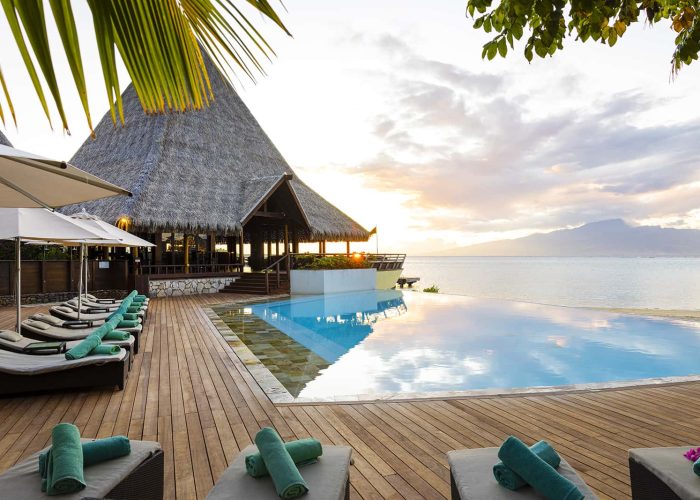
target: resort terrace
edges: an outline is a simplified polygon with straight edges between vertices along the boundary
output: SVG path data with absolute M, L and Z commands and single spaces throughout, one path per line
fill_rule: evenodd
M 48 393 L 0 399 L 0 470 L 4 470 L 50 444 L 52 427 L 59 422 L 73 422 L 85 438 L 125 434 L 128 438 L 159 441 L 165 453 L 165 497 L 169 499 L 204 498 L 240 450 L 251 443 L 258 429 L 273 425 L 284 440 L 313 436 L 326 444 L 351 445 L 355 462 L 350 471 L 351 498 L 441 498 L 451 496 L 447 450 L 499 446 L 508 435 L 516 435 L 529 442 L 546 438 L 602 498 L 629 498 L 628 449 L 638 447 L 678 446 L 696 442 L 700 410 L 700 382 L 621 389 L 533 395 L 328 404 L 273 404 L 208 318 L 204 308 L 219 303 L 252 298 L 242 295 L 212 294 L 151 299 L 142 339 L 142 351 L 137 355 L 124 390 L 104 389 Z M 14 327 L 14 309 L 0 308 L 0 328 Z M 24 309 L 24 316 L 47 310 L 47 305 Z

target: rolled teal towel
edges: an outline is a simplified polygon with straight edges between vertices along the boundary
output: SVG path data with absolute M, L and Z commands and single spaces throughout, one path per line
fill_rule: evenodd
M 128 294 L 126 298 L 130 298 L 132 299 L 138 295 L 138 294 L 137 290 L 134 289 Z
M 133 298 L 132 303 L 140 303 L 145 302 L 145 301 L 147 297 L 144 295 L 138 295 Z
M 99 337 L 102 341 L 107 334 L 113 330 L 113 327 L 111 322 L 107 322 L 99 326 L 96 330 L 91 333 L 91 337 L 93 335 Z
M 527 482 L 502 462 L 498 462 L 493 468 L 494 476 L 499 484 L 504 487 L 511 490 L 515 490 L 528 484 Z M 539 441 L 530 447 L 531 451 L 555 469 L 559 467 L 561 459 L 554 449 L 545 441 Z
M 141 308 L 139 307 L 129 307 L 126 312 L 131 314 L 135 314 L 141 312 Z
M 695 461 L 693 465 L 693 471 L 696 475 L 700 476 L 700 459 L 699 459 Z
M 90 351 L 89 355 L 114 355 L 119 354 L 121 348 L 116 345 L 112 345 L 102 344 L 97 346 L 91 351 Z
M 101 338 L 97 335 L 91 334 L 82 341 L 72 348 L 65 353 L 66 359 L 70 360 L 74 360 L 83 358 L 89 354 L 97 347 L 101 344 Z
M 83 472 L 83 456 L 79 430 L 75 425 L 62 423 L 55 426 L 52 431 L 52 448 L 47 458 L 46 469 L 46 493 L 50 496 L 78 492 L 86 487 Z
M 115 436 L 107 438 L 99 439 L 92 441 L 82 443 L 83 463 L 83 467 L 87 467 L 109 460 L 128 455 L 131 451 L 129 438 L 123 436 Z M 51 449 L 39 454 L 39 472 L 42 478 L 45 479 L 47 470 L 46 466 L 48 456 Z
M 122 316 L 123 316 L 123 320 L 130 321 L 137 321 L 138 323 L 138 315 L 134 313 L 123 313 Z
M 499 459 L 543 496 L 549 500 L 581 500 L 585 497 L 572 482 L 562 476 L 552 467 L 530 450 L 523 442 L 511 435 L 502 445 L 498 452 Z
M 118 323 L 117 328 L 136 328 L 139 324 L 138 320 L 123 320 Z
M 130 335 L 129 333 L 121 331 L 112 331 L 106 334 L 103 340 L 108 341 L 124 341 L 129 339 Z
M 316 462 L 318 457 L 322 455 L 322 448 L 321 444 L 318 440 L 311 438 L 298 440 L 284 443 L 284 447 L 289 454 L 294 463 L 298 466 L 305 465 Z M 245 463 L 248 474 L 253 477 L 260 477 L 268 475 L 268 471 L 264 461 L 260 453 L 256 453 L 245 457 Z
M 109 318 L 105 323 L 105 325 L 108 325 L 112 330 L 117 328 L 118 324 L 123 320 L 123 317 L 120 313 Z
M 308 487 L 293 461 L 290 455 L 287 451 L 282 440 L 274 429 L 267 427 L 260 430 L 255 437 L 255 444 L 256 444 L 275 487 L 278 496 L 284 499 L 292 499 L 303 495 L 308 492 Z

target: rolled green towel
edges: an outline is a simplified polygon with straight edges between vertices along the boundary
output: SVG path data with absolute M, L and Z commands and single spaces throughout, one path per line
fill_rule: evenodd
M 121 348 L 117 345 L 102 344 L 97 346 L 91 351 L 90 351 L 89 355 L 114 355 L 119 354 Z
M 138 295 L 133 298 L 132 303 L 141 303 L 145 302 L 147 297 L 144 295 Z
M 581 500 L 585 498 L 576 485 L 561 475 L 551 466 L 530 450 L 523 442 L 511 435 L 502 445 L 498 452 L 499 459 L 537 491 L 549 500 Z
M 122 315 L 124 320 L 131 321 L 137 321 L 138 324 L 138 315 L 134 313 L 125 313 Z
M 274 429 L 267 427 L 260 430 L 255 437 L 255 444 L 256 444 L 273 482 L 278 496 L 284 499 L 292 499 L 303 495 L 308 492 L 308 487 L 293 461 L 290 455 L 287 451 L 282 440 Z
M 79 430 L 75 425 L 62 423 L 55 426 L 52 431 L 52 448 L 47 458 L 46 469 L 46 494 L 51 495 L 57 495 L 78 492 L 86 487 L 83 472 L 83 456 Z
M 112 330 L 116 328 L 121 321 L 123 320 L 123 317 L 120 313 L 109 318 L 105 323 L 105 325 L 108 325 Z
M 129 339 L 130 335 L 128 332 L 118 331 L 115 330 L 110 332 L 103 338 L 103 340 L 108 341 L 124 341 Z
M 700 459 L 699 459 L 695 461 L 693 465 L 693 471 L 696 475 L 700 476 Z
M 74 360 L 83 358 L 92 352 L 96 348 L 101 344 L 101 338 L 93 333 L 87 337 L 82 341 L 72 348 L 65 353 L 66 359 L 70 360 Z
M 115 436 L 107 438 L 99 439 L 92 441 L 82 443 L 83 463 L 83 467 L 87 467 L 109 460 L 110 460 L 131 454 L 130 441 L 126 436 Z M 42 478 L 46 479 L 46 470 L 47 459 L 51 449 L 39 454 L 39 472 Z
M 97 336 L 101 339 L 105 339 L 104 338 L 107 334 L 113 330 L 112 322 L 108 322 L 101 325 L 95 330 L 90 334 L 93 335 Z
M 498 462 L 493 468 L 494 476 L 499 484 L 504 487 L 511 490 L 515 490 L 528 484 L 527 482 L 502 462 Z M 539 441 L 530 447 L 531 451 L 555 469 L 559 467 L 561 459 L 554 449 L 545 441 Z
M 117 328 L 136 328 L 140 323 L 136 320 L 123 320 L 118 323 Z
M 137 290 L 134 289 L 128 294 L 126 298 L 128 299 L 130 298 L 132 299 L 138 295 L 138 294 Z
M 312 438 L 308 438 L 284 443 L 285 448 L 296 465 L 301 466 L 316 462 L 318 457 L 322 455 L 322 448 L 321 443 L 317 440 Z M 256 453 L 245 457 L 246 468 L 249 475 L 256 478 L 268 475 L 268 471 L 264 461 L 260 453 Z
M 135 314 L 141 312 L 141 308 L 139 307 L 129 307 L 126 312 L 128 313 Z

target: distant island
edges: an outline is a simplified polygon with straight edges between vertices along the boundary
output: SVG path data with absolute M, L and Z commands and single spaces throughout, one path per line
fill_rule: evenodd
M 535 234 L 517 239 L 503 240 L 456 248 L 442 252 L 438 255 L 453 256 L 555 256 L 626 257 L 693 257 L 700 256 L 700 230 L 687 229 L 664 228 L 657 226 L 632 226 L 620 219 L 612 219 L 585 224 L 577 228 L 557 230 L 552 232 Z

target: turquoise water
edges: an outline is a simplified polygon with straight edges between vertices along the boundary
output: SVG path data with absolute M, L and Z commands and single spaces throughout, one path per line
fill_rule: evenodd
M 456 391 L 499 388 L 517 388 L 634 380 L 655 377 L 684 376 L 699 373 L 697 354 L 700 350 L 700 323 L 662 320 L 583 309 L 441 294 L 392 291 L 378 291 L 302 298 L 253 305 L 251 312 L 326 360 L 330 365 L 305 384 L 298 397 L 314 398 L 374 394 Z
M 406 259 L 404 275 L 421 277 L 420 289 L 436 283 L 443 292 L 481 297 L 488 297 L 558 305 L 579 306 L 678 309 L 700 309 L 700 258 L 562 258 L 540 257 L 410 257 Z

